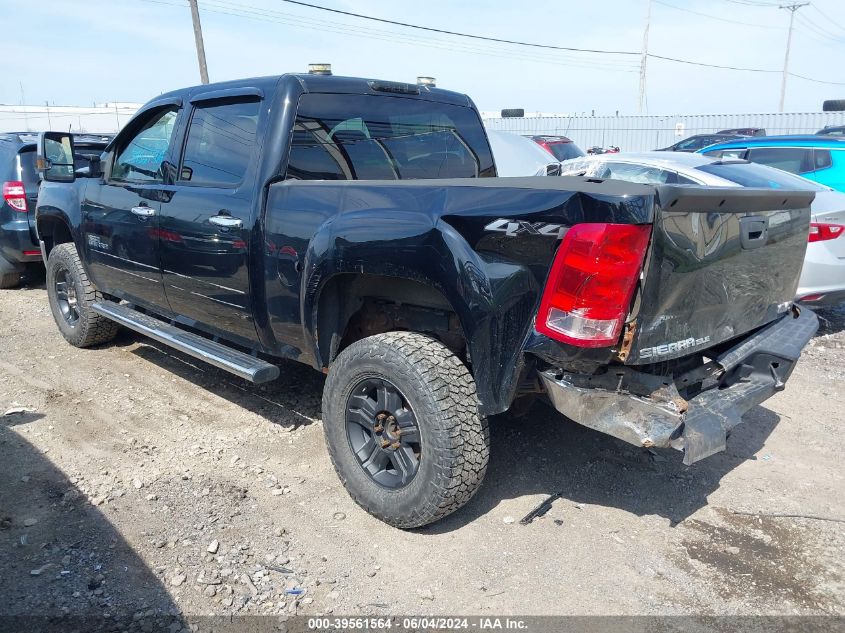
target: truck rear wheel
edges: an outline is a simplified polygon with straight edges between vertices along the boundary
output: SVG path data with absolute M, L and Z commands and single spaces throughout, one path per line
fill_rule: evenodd
M 71 243 L 64 243 L 56 246 L 50 253 L 46 268 L 46 282 L 49 304 L 54 318 L 61 333 L 68 342 L 77 347 L 86 347 L 110 341 L 114 338 L 119 328 L 118 324 L 98 314 L 91 309 L 91 304 L 102 299 L 102 295 L 91 282 L 81 263 L 75 245 Z
M 484 477 L 489 456 L 489 432 L 486 419 L 479 414 L 475 383 L 465 365 L 441 343 L 427 336 L 411 332 L 391 332 L 362 339 L 347 347 L 331 365 L 323 396 L 323 419 L 326 441 L 333 464 L 343 484 L 356 503 L 381 520 L 398 528 L 415 528 L 437 521 L 465 505 L 478 489 Z

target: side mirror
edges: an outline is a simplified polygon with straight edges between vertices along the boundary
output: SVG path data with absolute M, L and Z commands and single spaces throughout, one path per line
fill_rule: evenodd
M 36 159 L 36 168 L 39 172 L 43 180 L 50 182 L 73 182 L 75 178 L 73 136 L 67 132 L 43 132 L 39 134 L 38 151 Z

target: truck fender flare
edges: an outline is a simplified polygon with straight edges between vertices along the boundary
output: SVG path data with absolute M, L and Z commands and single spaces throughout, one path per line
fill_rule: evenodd
M 471 369 L 475 379 L 483 415 L 499 413 L 507 409 L 512 401 L 522 367 L 522 347 L 534 324 L 531 312 L 539 298 L 539 291 L 529 270 L 520 264 L 487 258 L 474 251 L 461 235 L 445 222 L 441 221 L 413 243 L 409 241 L 400 249 L 384 249 L 382 257 L 376 259 L 358 250 L 372 249 L 372 244 L 364 243 L 356 247 L 352 241 L 343 240 L 342 248 L 338 248 L 338 234 L 334 233 L 328 240 L 317 237 L 311 241 L 303 266 L 301 317 L 307 340 L 312 341 L 314 356 L 322 367 L 328 367 L 331 361 L 321 349 L 317 324 L 321 293 L 337 275 L 375 275 L 404 279 L 432 287 L 446 299 L 459 320 L 464 333 Z

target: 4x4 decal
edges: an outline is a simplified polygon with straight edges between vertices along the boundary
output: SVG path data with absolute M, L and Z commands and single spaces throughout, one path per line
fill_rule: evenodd
M 508 236 L 513 237 L 521 234 L 538 235 L 553 237 L 560 240 L 567 229 L 560 224 L 539 222 L 531 222 L 500 218 L 490 223 L 483 228 L 487 231 L 496 232 L 503 232 Z

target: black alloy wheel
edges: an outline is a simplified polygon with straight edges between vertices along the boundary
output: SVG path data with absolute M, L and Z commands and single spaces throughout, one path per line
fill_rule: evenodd
M 71 327 L 75 327 L 79 319 L 79 310 L 77 293 L 75 285 L 70 277 L 67 268 L 59 268 L 55 274 L 54 282 L 56 302 L 60 312 L 67 324 Z
M 393 384 L 382 378 L 367 378 L 356 385 L 348 399 L 346 409 L 346 428 L 349 444 L 362 469 L 378 484 L 389 489 L 398 489 L 408 485 L 418 472 L 421 458 L 421 439 L 416 417 L 406 400 Z

